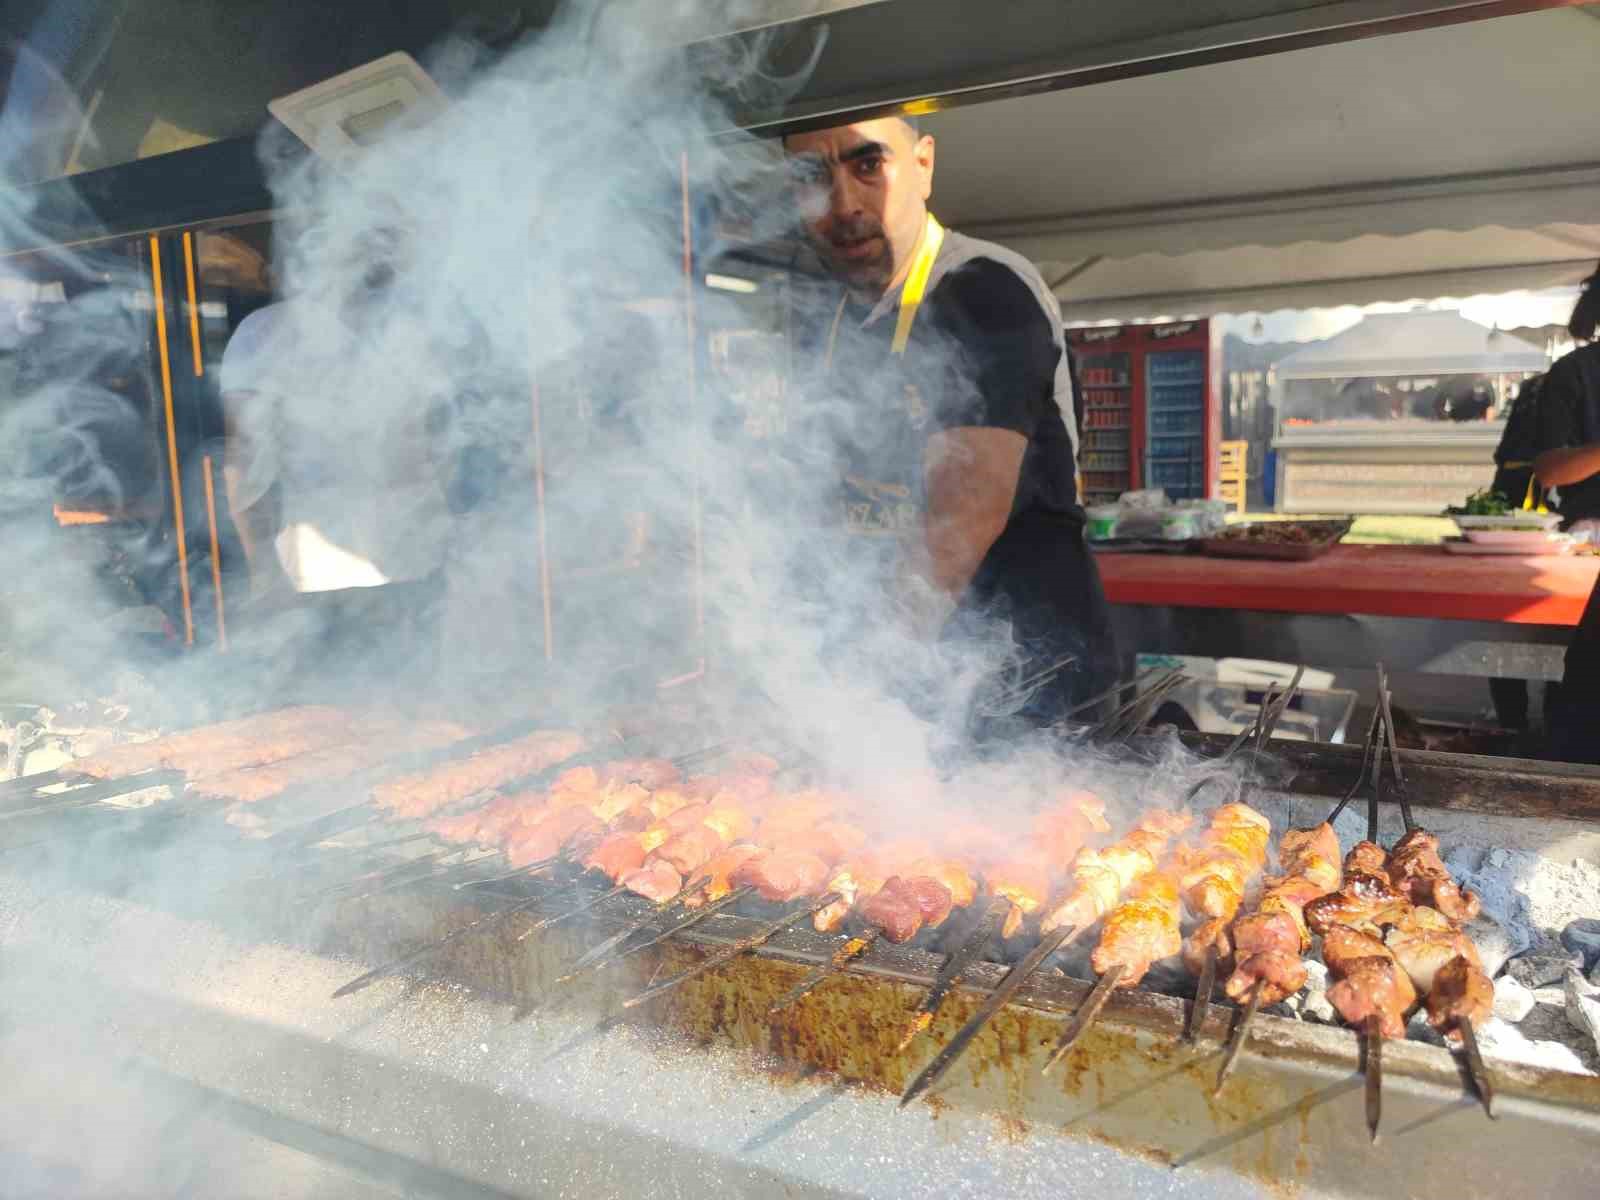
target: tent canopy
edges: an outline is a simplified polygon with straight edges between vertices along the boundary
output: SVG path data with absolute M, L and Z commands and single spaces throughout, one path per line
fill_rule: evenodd
M 1466 374 L 1506 374 L 1543 371 L 1549 362 L 1544 351 L 1511 335 L 1486 328 L 1451 311 L 1370 315 L 1346 331 L 1282 359 L 1276 367 L 1280 381 L 1358 377 L 1411 377 Z
M 1600 32 L 1595 8 L 1563 8 L 1205 66 L 943 112 L 925 122 L 938 139 L 935 211 L 963 231 L 1005 243 L 1039 263 L 1071 320 L 1177 316 L 1466 295 L 1569 284 L 1593 270 L 1600 253 L 1600 163 L 1588 118 Z

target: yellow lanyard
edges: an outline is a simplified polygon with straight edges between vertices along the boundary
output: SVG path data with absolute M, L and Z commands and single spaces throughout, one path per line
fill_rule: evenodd
M 916 316 L 922 302 L 932 267 L 943 242 L 945 231 L 932 213 L 928 213 L 922 245 L 902 286 L 896 327 L 891 349 L 892 354 L 901 355 L 905 352 Z M 824 368 L 831 371 L 837 337 L 848 297 L 847 293 L 841 299 L 829 332 L 825 353 Z

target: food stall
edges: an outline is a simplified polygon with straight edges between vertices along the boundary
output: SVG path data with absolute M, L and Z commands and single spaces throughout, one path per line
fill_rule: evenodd
M 1341 334 L 1293 353 L 1278 362 L 1272 400 L 1278 419 L 1273 448 L 1278 451 L 1276 505 L 1283 512 L 1435 513 L 1488 486 L 1494 474 L 1493 455 L 1504 426 L 1504 416 L 1519 381 L 1549 366 L 1544 350 L 1449 311 L 1369 315 Z
M 707 549 L 696 455 L 674 459 L 670 565 L 692 582 L 662 644 L 691 668 L 669 677 L 654 659 L 612 691 L 594 671 L 515 675 L 474 704 L 431 677 L 405 695 L 288 706 L 259 692 L 238 659 L 199 636 L 183 664 L 227 685 L 199 716 L 87 706 L 122 664 L 103 662 L 74 707 L 32 704 L 6 727 L 15 777 L 0 789 L 0 1040 L 8 1064 L 0 1168 L 38 1193 L 417 1194 L 1064 1195 L 1090 1179 L 1114 1194 L 1583 1194 L 1600 1141 L 1600 1087 L 1587 1017 L 1600 781 L 1591 771 L 1408 752 L 1404 790 L 1378 790 L 1336 815 L 1383 746 L 1275 745 L 1262 703 L 1256 755 L 1216 738 L 1158 735 L 1137 705 L 1104 723 L 1060 730 L 1050 753 L 976 780 L 980 805 L 935 813 L 951 779 L 889 779 L 875 791 L 837 787 L 795 730 L 772 727 L 765 699 L 715 694 L 718 612 L 695 584 Z M 1248 800 L 1253 879 L 1273 844 L 1326 823 L 1338 842 L 1438 836 L 1428 887 L 1463 886 L 1481 910 L 1467 931 L 1485 977 L 1526 959 L 1532 1006 L 1522 1022 L 1482 1020 L 1481 1042 L 1458 1048 L 1424 1014 L 1383 1038 L 1333 1018 L 1324 962 L 1280 1002 L 1225 1000 L 1166 954 L 1130 988 L 1095 968 L 1099 919 L 1043 930 L 1045 904 L 1105 893 L 1027 869 L 1119 846 L 1113 889 L 1177 869 L 1167 849 L 1192 806 L 1194 842 L 1222 869 L 1224 797 Z M 991 96 L 1019 96 L 1526 9 L 1524 3 L 1224 4 L 1202 23 L 1188 6 L 1087 5 L 1074 23 L 1030 0 L 1003 23 L 975 25 L 969 4 L 823 2 L 758 5 L 739 28 L 781 27 L 810 75 L 780 62 L 770 74 L 795 85 L 778 105 L 737 117 L 768 132 L 870 111 L 928 112 Z M 40 185 L 7 260 L 45 271 L 65 245 L 93 238 L 126 247 L 138 321 L 165 455 L 155 484 L 185 628 L 208 611 L 190 591 L 189 546 L 218 548 L 196 415 L 238 278 L 207 296 L 200 234 L 248 226 L 276 203 L 245 119 L 209 143 Z M 585 401 L 560 409 L 532 371 L 509 385 L 529 451 L 518 540 L 499 556 L 520 568 L 540 659 L 571 662 L 575 628 L 617 590 L 658 611 L 657 584 L 626 558 L 580 566 L 582 504 L 559 507 L 545 440 L 590 438 Z M 672 287 L 625 302 L 674 319 L 669 393 L 680 401 L 702 385 L 700 264 L 687 148 L 670 161 Z M 899 789 L 912 795 L 899 832 L 938 840 L 957 862 L 910 860 L 911 896 L 878 879 L 884 905 L 829 928 L 813 919 L 864 889 L 839 868 L 850 833 Z M 817 861 L 827 876 L 780 878 L 764 864 L 641 878 L 599 852 L 706 850 L 707 832 Z M 321 74 L 363 62 L 423 32 L 350 18 L 316 46 Z M 560 305 L 562 287 L 528 288 L 522 259 L 500 254 L 492 279 L 515 281 L 517 303 Z M 894 728 L 814 710 L 833 737 L 871 748 Z M 603 493 L 638 485 L 640 446 L 619 439 Z M 618 84 L 581 57 L 566 85 L 599 104 Z M 711 44 L 704 14 L 670 35 L 726 62 L 748 47 Z M 580 247 L 597 273 L 629 243 Z M 653 92 L 607 129 L 634 135 Z M 100 105 L 134 128 L 142 115 L 114 93 Z M 608 160 L 588 141 L 575 148 L 586 173 Z M 467 373 L 481 348 L 463 340 L 451 365 Z M 748 407 L 781 404 L 776 387 L 745 394 Z M 633 628 L 602 631 L 626 660 Z M 466 225 L 495 218 L 474 191 Z M 543 346 L 523 320 L 505 340 Z M 257 100 L 316 79 L 264 83 Z

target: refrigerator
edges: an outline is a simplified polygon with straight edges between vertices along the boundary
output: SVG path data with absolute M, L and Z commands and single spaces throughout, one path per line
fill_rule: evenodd
M 1103 326 L 1068 329 L 1065 334 L 1076 364 L 1082 430 L 1079 459 L 1080 485 L 1084 503 L 1112 503 L 1123 491 L 1162 487 L 1172 500 L 1213 497 L 1216 493 L 1220 430 L 1220 340 L 1209 319 L 1146 325 Z

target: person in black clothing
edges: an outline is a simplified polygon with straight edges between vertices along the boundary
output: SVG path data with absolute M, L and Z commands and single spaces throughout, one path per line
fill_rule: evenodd
M 813 368 L 808 400 L 839 491 L 837 518 L 852 561 L 865 561 L 896 597 L 905 624 L 956 652 L 1008 629 L 1011 645 L 1009 681 L 1029 678 L 1070 655 L 1077 661 L 1033 694 L 1020 715 L 1028 725 L 1050 724 L 1070 705 L 1114 682 L 1119 665 L 1107 605 L 1085 539 L 1075 480 L 1076 412 L 1058 307 L 1033 265 L 1011 251 L 943 228 L 929 211 L 935 142 L 903 118 L 888 118 L 789 136 L 785 145 L 807 234 L 835 282 L 797 336 L 796 360 Z
M 1569 332 L 1583 345 L 1557 362 L 1548 373 L 1539 400 L 1542 451 L 1533 466 L 1542 486 L 1561 488 L 1561 511 L 1567 523 L 1600 515 L 1600 345 L 1593 342 L 1600 322 L 1600 270 L 1588 278 L 1569 322 Z M 1600 590 L 1598 586 L 1590 597 L 1566 657 L 1560 694 L 1549 722 L 1551 756 L 1568 761 L 1600 764 Z

